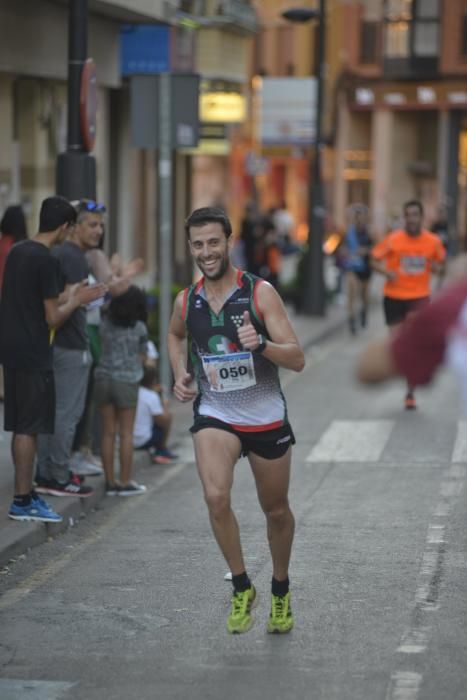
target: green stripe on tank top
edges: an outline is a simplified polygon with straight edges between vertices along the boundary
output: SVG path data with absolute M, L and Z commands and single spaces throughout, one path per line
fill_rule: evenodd
M 215 314 L 211 308 L 208 310 L 210 311 L 211 325 L 213 327 L 220 327 L 224 326 L 224 309 L 222 309 L 218 315 Z

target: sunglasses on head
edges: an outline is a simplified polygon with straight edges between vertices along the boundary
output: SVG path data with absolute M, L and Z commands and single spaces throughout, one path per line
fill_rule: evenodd
M 71 202 L 72 205 L 78 213 L 86 211 L 90 212 L 99 213 L 106 213 L 106 208 L 104 204 L 98 203 L 93 200 L 85 199 L 81 200 L 76 200 Z
M 80 206 L 81 210 L 83 210 L 91 212 L 102 213 L 106 211 L 105 205 L 96 202 L 91 200 L 80 200 Z

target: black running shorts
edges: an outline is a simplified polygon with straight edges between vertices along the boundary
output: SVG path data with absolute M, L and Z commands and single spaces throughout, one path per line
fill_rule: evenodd
M 54 434 L 55 414 L 55 387 L 53 370 L 31 370 L 15 369 L 4 367 L 4 430 L 26 435 Z
M 384 312 L 386 323 L 389 326 L 396 325 L 404 321 L 407 315 L 416 311 L 416 310 L 429 303 L 429 297 L 425 297 L 405 300 L 393 298 L 385 296 L 383 300 Z
M 193 425 L 190 429 L 193 434 L 205 428 L 215 428 L 229 432 L 235 435 L 239 438 L 241 445 L 241 455 L 246 456 L 250 451 L 259 456 L 269 460 L 277 459 L 283 456 L 291 445 L 295 444 L 295 438 L 291 426 L 287 423 L 276 429 L 264 431 L 245 431 L 237 430 L 230 425 L 212 417 L 197 415 Z

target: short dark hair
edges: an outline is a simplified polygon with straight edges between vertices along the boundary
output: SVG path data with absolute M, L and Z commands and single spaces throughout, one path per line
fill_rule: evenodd
M 144 365 L 144 373 L 140 383 L 144 388 L 150 388 L 159 381 L 159 376 L 158 371 L 154 366 Z
M 76 223 L 77 215 L 75 210 L 69 201 L 64 197 L 56 195 L 44 199 L 41 206 L 39 220 L 39 233 L 45 233 L 54 231 L 64 224 L 72 224 Z
M 406 202 L 405 203 L 403 207 L 404 214 L 406 213 L 408 208 L 412 207 L 416 207 L 418 208 L 421 215 L 423 215 L 424 211 L 423 205 L 422 204 L 419 200 L 413 199 Z
M 18 204 L 19 205 L 11 205 L 7 207 L 0 222 L 0 233 L 11 236 L 15 242 L 28 238 L 26 222 L 22 206 Z
M 126 292 L 113 298 L 109 306 L 108 313 L 109 318 L 114 325 L 124 327 L 134 327 L 138 320 L 147 323 L 147 313 L 146 296 L 143 290 L 132 284 Z
M 190 236 L 190 227 L 201 227 L 208 223 L 220 223 L 227 238 L 232 234 L 232 227 L 229 219 L 223 209 L 216 207 L 203 207 L 195 210 L 192 213 L 185 221 L 185 230 L 188 240 Z

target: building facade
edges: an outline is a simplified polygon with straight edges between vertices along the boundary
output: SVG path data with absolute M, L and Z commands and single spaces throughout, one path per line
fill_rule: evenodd
M 376 233 L 381 236 L 398 221 L 403 202 L 412 197 L 419 198 L 425 206 L 427 223 L 432 224 L 442 215 L 447 214 L 452 251 L 463 249 L 466 233 L 467 215 L 466 163 L 467 155 L 467 2 L 463 0 L 357 0 L 341 4 L 346 30 L 343 36 L 342 71 L 336 95 L 337 110 L 333 207 L 338 226 L 345 227 L 347 206 L 356 200 L 369 204 Z
M 182 222 L 193 206 L 217 202 L 229 189 L 230 127 L 244 119 L 244 86 L 248 79 L 247 62 L 249 42 L 256 28 L 255 14 L 249 2 L 233 0 L 94 0 L 89 3 L 88 54 L 96 63 L 99 88 L 96 142 L 93 154 L 97 164 L 97 198 L 108 206 L 106 245 L 109 252 L 117 251 L 127 260 L 137 255 L 143 257 L 147 269 L 139 281 L 149 287 L 157 282 L 159 253 L 158 228 L 158 164 L 156 150 L 135 148 L 131 133 L 131 94 L 129 77 L 122 72 L 121 47 L 123 30 L 130 26 L 160 25 L 170 30 L 170 71 L 200 74 L 202 90 L 200 112 L 205 121 L 202 126 L 204 137 L 195 151 L 174 150 L 173 243 L 174 281 L 185 283 L 191 274 Z M 66 149 L 68 30 L 68 3 L 63 0 L 5 0 L 0 7 L 0 214 L 9 203 L 20 202 L 24 205 L 31 235 L 36 230 L 40 201 L 55 191 L 57 154 Z

